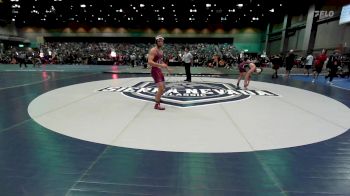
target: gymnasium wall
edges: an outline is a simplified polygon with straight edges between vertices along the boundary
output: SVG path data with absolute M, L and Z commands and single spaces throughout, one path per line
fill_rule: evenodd
M 238 49 L 243 50 L 247 50 L 250 52 L 261 52 L 262 47 L 261 40 L 262 33 L 260 29 L 252 28 L 237 29 L 233 29 L 229 31 L 225 31 L 222 29 L 218 29 L 214 31 L 210 31 L 209 29 L 195 30 L 197 29 L 181 29 L 177 28 L 171 29 L 158 29 L 160 30 L 146 29 L 140 30 L 121 28 L 106 27 L 104 28 L 84 28 L 82 27 L 74 29 L 70 28 L 58 29 L 50 29 L 30 27 L 26 27 L 24 28 L 18 29 L 18 33 L 23 37 L 30 40 L 32 47 L 37 47 L 39 43 L 43 43 L 46 37 L 117 37 L 140 37 L 153 37 L 158 34 L 162 34 L 164 37 L 173 38 L 220 38 L 232 38 L 234 44 Z

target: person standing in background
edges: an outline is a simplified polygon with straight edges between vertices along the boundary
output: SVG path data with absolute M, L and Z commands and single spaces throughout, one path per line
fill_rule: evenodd
M 278 78 L 278 70 L 281 65 L 282 67 L 283 60 L 282 62 L 282 57 L 280 55 L 276 55 L 274 56 L 273 56 L 271 60 L 272 64 L 272 69 L 274 69 L 274 74 L 273 72 L 272 78 Z
M 286 58 L 286 77 L 289 78 L 290 73 L 293 67 L 295 62 L 294 63 L 295 59 L 295 55 L 293 50 L 290 50 Z
M 308 77 L 310 73 L 309 71 L 311 68 L 312 67 L 314 58 L 311 52 L 308 52 L 308 54 L 306 58 L 305 67 L 304 74 L 308 73 L 307 74 Z
M 182 55 L 182 60 L 184 63 L 186 75 L 186 80 L 184 81 L 191 82 L 191 66 L 193 66 L 193 55 L 189 52 L 189 48 L 187 47 L 185 47 L 185 51 L 183 57 Z
M 320 55 L 317 56 L 314 63 L 313 76 L 312 84 L 313 83 L 314 83 L 316 79 L 317 79 L 323 68 L 323 66 L 325 62 L 327 59 L 327 54 L 326 56 L 327 50 L 325 49 L 323 49 Z
M 329 81 L 326 82 L 331 85 L 332 85 L 333 78 L 337 76 L 338 66 L 342 65 L 341 64 L 340 58 L 340 54 L 338 50 L 334 50 L 333 54 L 329 56 L 327 64 L 327 68 L 330 70 L 328 75 L 324 77 L 327 79 L 329 76 Z

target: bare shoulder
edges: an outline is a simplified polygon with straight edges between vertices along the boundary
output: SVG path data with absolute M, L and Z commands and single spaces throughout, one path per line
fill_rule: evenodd
M 149 53 L 154 54 L 157 52 L 157 48 L 155 47 L 154 47 L 150 49 Z
M 249 67 L 253 67 L 257 66 L 253 63 L 248 64 L 251 66 Z

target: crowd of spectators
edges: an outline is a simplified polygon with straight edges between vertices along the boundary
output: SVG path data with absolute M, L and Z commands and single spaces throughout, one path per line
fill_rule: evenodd
M 138 43 L 134 44 L 128 43 L 107 43 L 103 42 L 97 43 L 65 42 L 47 42 L 34 49 L 30 48 L 20 48 L 12 47 L 0 53 L 0 63 L 5 64 L 17 64 L 20 62 L 25 62 L 36 65 L 45 64 L 70 64 L 93 65 L 99 64 L 104 65 L 110 65 L 112 64 L 119 65 L 140 66 L 147 67 L 147 55 L 150 48 L 155 44 L 151 43 Z M 181 65 L 181 57 L 184 53 L 185 47 L 188 47 L 193 56 L 194 66 L 214 67 L 219 67 L 232 68 L 236 66 L 243 57 L 248 57 L 260 67 L 273 67 L 272 61 L 278 57 L 280 62 L 278 63 L 280 67 L 285 66 L 286 55 L 281 54 L 268 57 L 256 54 L 254 55 L 245 53 L 236 49 L 233 44 L 216 44 L 200 43 L 194 44 L 168 43 L 163 47 L 165 61 L 173 65 Z M 294 56 L 294 66 L 302 68 L 306 58 L 301 56 Z
M 20 48 L 12 47 L 6 50 L 1 50 L 0 57 L 0 64 L 19 64 L 21 69 L 23 63 L 25 68 L 29 64 L 33 64 L 33 67 L 45 64 L 61 64 L 84 65 L 116 65 L 141 66 L 147 69 L 147 56 L 150 48 L 154 46 L 154 43 L 139 43 L 135 44 L 127 43 L 106 43 L 102 42 L 98 43 L 50 42 L 46 42 L 36 49 L 28 48 Z M 278 78 L 278 69 L 281 67 L 286 67 L 286 75 L 288 76 L 293 67 L 301 68 L 305 68 L 305 73 L 310 74 L 310 70 L 314 70 L 317 54 L 313 57 L 309 52 L 309 60 L 312 56 L 313 61 L 308 62 L 305 56 L 294 54 L 292 49 L 286 54 L 279 54 L 270 56 L 247 53 L 238 50 L 231 44 L 212 44 L 204 43 L 190 44 L 168 43 L 163 47 L 164 57 L 164 61 L 171 66 L 182 66 L 182 58 L 185 48 L 189 48 L 190 53 L 193 55 L 193 66 L 198 66 L 214 68 L 221 67 L 232 69 L 238 65 L 242 59 L 247 57 L 259 67 L 269 67 L 275 70 L 271 78 Z M 349 55 L 340 57 L 339 63 L 336 73 L 341 73 L 338 75 L 347 75 L 349 78 Z
M 146 63 L 147 56 L 149 49 L 154 45 L 151 43 L 147 44 L 143 43 L 136 44 L 124 43 L 83 43 L 61 42 L 48 42 L 41 45 L 38 49 L 24 48 L 11 48 L 0 55 L 0 63 L 17 63 L 19 58 L 24 58 L 28 61 L 36 61 L 37 63 L 56 64 L 112 64 L 138 66 L 144 66 Z M 231 44 L 205 44 L 207 43 L 189 44 L 167 43 L 163 49 L 165 56 L 165 61 L 172 63 L 181 62 L 181 56 L 184 52 L 184 47 L 189 47 L 191 52 L 194 57 L 194 66 L 204 66 L 215 67 L 231 65 L 239 59 L 239 51 Z M 220 59 L 224 63 L 220 63 Z

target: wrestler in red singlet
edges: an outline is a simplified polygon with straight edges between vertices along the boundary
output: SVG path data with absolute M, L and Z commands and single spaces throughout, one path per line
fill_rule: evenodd
M 155 104 L 154 109 L 161 110 L 165 110 L 165 108 L 160 106 L 160 103 L 161 97 L 165 90 L 165 83 L 164 76 L 162 72 L 161 68 L 166 68 L 170 73 L 171 69 L 168 68 L 168 65 L 163 62 L 163 51 L 160 49 L 163 47 L 164 43 L 164 39 L 162 36 L 158 35 L 155 39 L 156 43 L 156 46 L 152 48 L 149 52 L 148 59 L 148 64 L 152 66 L 151 70 L 151 74 L 158 88 L 158 90 L 155 96 Z

